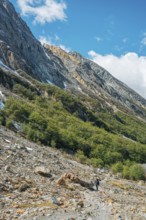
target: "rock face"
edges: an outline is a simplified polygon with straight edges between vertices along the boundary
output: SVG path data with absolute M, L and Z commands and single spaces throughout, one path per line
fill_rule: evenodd
M 107 102 L 110 100 L 110 105 L 115 101 L 127 107 L 144 116 L 145 114 L 141 108 L 146 109 L 146 100 L 124 84 L 118 80 L 114 78 L 111 74 L 101 67 L 93 62 L 83 57 L 79 54 L 75 52 L 67 53 L 61 49 L 54 46 L 44 45 L 44 48 L 38 40 L 34 37 L 26 24 L 16 12 L 12 4 L 7 0 L 0 0 L 0 63 L 5 65 L 10 68 L 18 72 L 18 68 L 24 71 L 28 74 L 37 79 L 43 82 L 54 84 L 62 88 L 71 90 L 71 91 L 79 93 L 86 94 L 90 96 L 99 97 Z
M 1 0 L 0 3 L 0 58 L 2 62 L 14 70 L 21 69 L 25 71 L 32 76 L 40 81 L 47 82 L 47 80 L 54 82 L 57 86 L 63 87 L 63 81 L 64 77 L 58 73 L 58 69 L 54 67 L 55 64 L 51 62 L 46 55 L 42 46 L 38 40 L 36 40 L 29 29 L 26 24 L 15 11 L 14 7 L 9 1 L 5 0 Z
M 68 77 L 68 81 L 71 81 L 71 84 L 66 84 L 67 89 L 68 88 L 73 87 L 80 92 L 88 93 L 92 93 L 96 96 L 101 96 L 103 99 L 108 100 L 112 98 L 113 99 L 119 102 L 128 107 L 132 108 L 136 111 L 140 113 L 140 110 L 138 106 L 141 106 L 146 107 L 146 100 L 139 95 L 134 91 L 131 89 L 126 85 L 112 76 L 109 72 L 95 63 L 83 57 L 79 54 L 77 52 L 73 52 L 67 53 L 60 48 L 58 48 L 54 46 L 44 45 L 45 51 L 49 53 L 52 52 L 52 54 L 51 59 L 54 60 L 58 59 L 58 62 L 63 63 L 68 72 L 67 79 Z

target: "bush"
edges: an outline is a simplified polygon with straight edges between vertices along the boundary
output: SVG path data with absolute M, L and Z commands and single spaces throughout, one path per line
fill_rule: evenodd
M 50 145 L 50 146 L 54 148 L 57 147 L 56 141 L 52 139 Z
M 145 176 L 144 170 L 140 165 L 136 164 L 132 165 L 129 169 L 129 175 L 130 179 L 137 180 L 144 179 L 144 174 Z
M 129 169 L 129 167 L 128 166 L 124 166 L 123 169 L 122 176 L 127 179 L 129 179 L 130 174 Z
M 77 161 L 78 160 L 80 161 L 78 162 L 85 163 L 87 162 L 87 158 L 84 154 L 83 151 L 79 150 L 78 150 L 76 154 Z
M 32 126 L 32 127 L 37 129 L 41 131 L 43 131 L 47 128 L 47 124 L 46 119 L 39 113 L 41 112 L 34 111 L 30 114 L 29 118 L 29 122 Z
M 112 167 L 112 171 L 115 173 L 119 173 L 118 172 L 122 173 L 123 169 L 123 164 L 120 162 L 115 163 Z
M 145 174 L 143 169 L 140 165 L 136 164 L 132 164 L 131 166 L 124 166 L 122 174 L 124 178 L 128 179 L 137 180 L 141 180 L 145 178 Z
M 33 88 L 27 88 L 29 87 L 26 88 L 23 86 L 19 84 L 15 84 L 13 88 L 13 91 L 18 94 L 23 96 L 31 100 L 35 99 L 35 97 L 37 94 L 37 92 L 35 91 L 31 91 L 35 89 Z
M 91 163 L 93 167 L 103 167 L 104 165 L 104 163 L 102 159 L 98 158 L 91 158 Z
M 119 161 L 122 161 L 122 157 L 121 153 L 117 152 L 112 152 L 108 151 L 105 155 L 104 158 L 104 162 L 107 164 L 113 164 Z
M 14 127 L 13 122 L 10 118 L 8 121 L 7 119 L 6 126 L 8 128 L 14 130 Z

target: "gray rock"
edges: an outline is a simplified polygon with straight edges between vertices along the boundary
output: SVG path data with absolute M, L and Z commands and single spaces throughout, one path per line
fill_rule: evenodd
M 42 176 L 51 178 L 52 176 L 51 171 L 44 167 L 36 167 L 35 169 L 35 173 L 40 174 Z
M 25 191 L 29 188 L 30 188 L 30 185 L 26 184 L 28 183 L 24 183 L 20 185 L 19 190 L 20 192 L 24 192 Z

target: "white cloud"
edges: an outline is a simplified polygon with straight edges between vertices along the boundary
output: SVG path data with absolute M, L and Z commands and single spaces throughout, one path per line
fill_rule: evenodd
M 34 16 L 34 23 L 37 23 L 44 24 L 48 22 L 52 22 L 58 20 L 64 21 L 67 17 L 65 13 L 65 9 L 67 9 L 67 7 L 66 3 L 62 1 L 58 2 L 57 0 L 17 0 L 17 1 L 22 13 L 22 15 L 30 15 Z
M 39 40 L 43 46 L 43 44 L 45 44 L 52 45 L 52 41 L 51 38 L 47 38 L 43 36 L 40 36 Z
M 98 64 L 103 67 L 107 70 L 114 76 L 118 79 L 125 83 L 130 87 L 132 88 L 144 97 L 146 98 L 146 56 L 139 56 L 135 53 L 130 52 L 126 54 L 119 57 L 116 56 L 111 54 L 106 55 L 102 55 L 98 54 L 94 51 L 89 51 L 88 54 L 92 60 Z
M 62 44 L 60 44 L 59 47 L 68 53 L 69 51 L 70 53 L 71 49 Z
M 57 35 L 56 34 L 54 40 L 50 37 L 46 38 L 45 36 L 40 36 L 39 40 L 43 46 L 43 44 L 53 45 L 59 47 L 68 53 L 69 51 L 70 53 L 71 49 L 62 44 L 57 44 L 57 46 L 55 42 L 58 41 L 58 37 L 60 39 Z M 56 35 L 57 36 L 57 40 L 56 37 Z

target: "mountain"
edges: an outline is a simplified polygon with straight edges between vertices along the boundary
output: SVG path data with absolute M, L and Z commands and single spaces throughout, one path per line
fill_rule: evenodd
M 42 82 L 51 83 L 56 85 L 62 88 L 70 90 L 77 93 L 88 94 L 89 96 L 100 97 L 104 100 L 110 105 L 109 100 L 113 102 L 117 102 L 131 109 L 137 113 L 145 117 L 146 100 L 139 95 L 134 91 L 124 84 L 115 78 L 107 71 L 103 68 L 91 61 L 83 57 L 76 52 L 67 53 L 61 49 L 54 46 L 46 45 L 42 46 L 39 41 L 35 38 L 26 24 L 15 10 L 12 4 L 7 0 L 0 0 L 0 21 L 0 59 L 2 63 L 13 70 L 17 71 L 21 69 L 34 78 Z
M 95 96 L 96 97 L 102 97 L 107 103 L 109 99 L 122 103 L 123 105 L 140 112 L 142 113 L 139 107 L 137 106 L 142 106 L 145 110 L 146 106 L 146 100 L 139 95 L 134 91 L 131 89 L 126 85 L 112 76 L 109 72 L 95 63 L 85 58 L 78 53 L 77 52 L 73 52 L 67 53 L 60 48 L 58 48 L 54 46 L 44 45 L 45 50 L 48 55 L 52 61 L 56 60 L 59 65 L 62 66 L 62 61 L 64 66 L 67 69 L 68 73 L 65 77 L 67 78 L 70 83 L 65 82 L 67 88 L 70 89 L 70 87 L 80 92 L 87 94 L 91 94 Z M 53 53 L 50 55 L 51 51 Z

